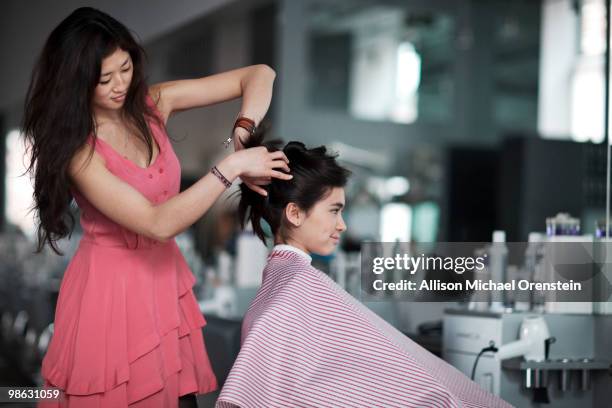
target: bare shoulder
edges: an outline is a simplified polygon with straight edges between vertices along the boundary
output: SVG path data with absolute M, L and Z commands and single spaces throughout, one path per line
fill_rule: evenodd
M 69 164 L 69 175 L 76 181 L 77 178 L 81 178 L 86 171 L 88 173 L 97 169 L 95 168 L 105 167 L 105 159 L 96 151 L 92 145 L 86 143 L 76 151 Z

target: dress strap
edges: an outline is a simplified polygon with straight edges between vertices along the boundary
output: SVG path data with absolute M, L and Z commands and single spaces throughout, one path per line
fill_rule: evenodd
M 96 151 L 105 157 L 106 157 L 103 153 L 103 144 L 99 141 L 102 139 L 95 139 L 93 133 L 90 133 L 87 138 L 86 142 L 91 146 L 94 147 L 95 151 Z
M 158 125 L 162 125 L 162 127 L 165 127 L 164 120 L 163 116 L 159 110 L 156 103 L 153 99 L 150 94 L 147 93 L 146 97 L 145 98 L 146 103 L 150 108 L 158 121 L 159 121 Z

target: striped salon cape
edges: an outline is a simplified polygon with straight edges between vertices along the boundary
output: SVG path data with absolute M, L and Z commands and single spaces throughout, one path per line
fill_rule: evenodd
M 217 401 L 216 408 L 241 407 L 245 408 L 290 407 L 467 407 L 506 408 L 512 406 L 484 390 L 458 370 L 415 343 L 348 294 L 326 275 L 313 267 L 305 256 L 292 251 L 274 249 L 263 272 L 262 285 L 244 317 L 242 329 L 242 347 Z

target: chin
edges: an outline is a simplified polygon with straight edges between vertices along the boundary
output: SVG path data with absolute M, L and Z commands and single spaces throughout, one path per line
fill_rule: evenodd
M 335 250 L 337 246 L 335 245 L 331 245 L 329 246 L 325 246 L 313 251 L 314 252 L 319 255 L 323 256 L 327 256 L 333 253 Z
M 94 106 L 101 111 L 112 111 L 121 109 L 123 106 L 124 105 L 112 104 L 114 105 L 108 104 L 98 104 Z

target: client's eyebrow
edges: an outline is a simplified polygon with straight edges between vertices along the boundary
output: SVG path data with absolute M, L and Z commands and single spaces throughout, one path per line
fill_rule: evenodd
M 344 207 L 344 203 L 339 202 L 331 204 L 331 207 L 338 207 L 336 208 L 340 209 Z

